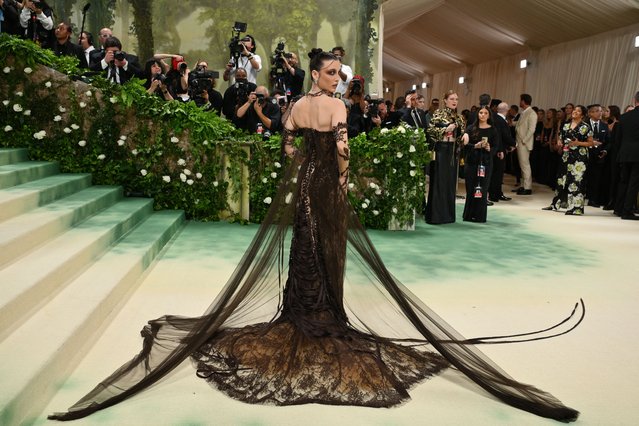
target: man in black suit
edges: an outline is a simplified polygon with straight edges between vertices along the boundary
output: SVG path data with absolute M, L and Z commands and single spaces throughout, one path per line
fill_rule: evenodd
M 616 129 L 616 142 L 619 146 L 618 162 L 620 162 L 622 167 L 621 172 L 621 179 L 618 189 L 614 213 L 623 219 L 632 220 L 639 220 L 639 216 L 635 216 L 633 212 L 636 204 L 639 191 L 639 90 L 634 97 L 635 108 L 632 110 L 622 115 Z
M 589 118 L 588 122 L 593 132 L 593 140 L 601 142 L 601 145 L 596 145 L 589 148 L 589 159 L 586 171 L 586 178 L 588 205 L 597 208 L 606 203 L 608 198 L 607 192 L 609 184 L 605 174 L 607 159 L 607 152 L 609 144 L 609 130 L 607 124 L 601 121 L 602 113 L 602 108 L 600 104 L 595 104 L 588 107 Z
M 141 69 L 138 58 L 135 56 L 122 52 L 122 46 L 119 40 L 115 37 L 108 37 L 104 44 L 104 52 L 100 62 L 94 63 L 91 69 L 94 71 L 104 71 L 107 79 L 122 85 L 134 77 L 143 78 Z
M 54 30 L 55 36 L 55 40 L 53 43 L 52 49 L 56 56 L 69 56 L 76 57 L 80 62 L 79 66 L 82 68 L 89 68 L 82 48 L 78 45 L 72 42 L 71 43 L 72 28 L 70 24 L 66 22 L 60 22 Z
M 491 114 L 493 124 L 499 137 L 498 140 L 499 145 L 493 159 L 493 169 L 491 176 L 489 187 L 489 199 L 491 202 L 508 201 L 512 199 L 504 195 L 502 189 L 502 185 L 505 168 L 505 155 L 509 150 L 513 150 L 515 146 L 515 142 L 513 138 L 508 124 L 506 120 L 506 115 L 510 106 L 506 102 L 502 102 L 498 99 L 494 99 L 491 103 L 491 107 L 497 102 L 496 111 Z

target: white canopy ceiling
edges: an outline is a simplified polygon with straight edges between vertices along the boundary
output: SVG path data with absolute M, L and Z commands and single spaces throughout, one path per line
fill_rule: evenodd
M 399 82 L 447 71 L 466 65 L 475 65 L 503 57 L 613 30 L 639 22 L 639 0 L 388 0 L 383 3 L 384 26 L 383 57 L 383 77 L 385 81 Z

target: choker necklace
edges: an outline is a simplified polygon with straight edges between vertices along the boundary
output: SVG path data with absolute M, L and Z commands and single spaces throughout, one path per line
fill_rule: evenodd
M 317 97 L 322 95 L 326 95 L 332 98 L 333 94 L 329 92 L 322 89 L 317 92 L 313 93 L 311 92 L 307 92 L 306 96 L 313 97 Z

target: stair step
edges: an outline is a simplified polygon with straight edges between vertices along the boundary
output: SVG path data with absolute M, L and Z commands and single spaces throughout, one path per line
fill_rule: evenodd
M 0 295 L 0 342 L 5 338 L 33 313 L 59 292 L 68 281 L 79 273 L 120 238 L 153 213 L 153 200 L 130 198 L 121 201 L 97 214 L 65 233 L 39 247 L 21 259 L 0 270 L 0 281 L 2 288 Z
M 28 161 L 24 162 L 14 163 L 0 166 L 0 189 L 6 188 L 32 181 L 56 174 L 59 172 L 58 163 L 48 162 Z
M 29 211 L 89 187 L 91 183 L 91 174 L 60 174 L 48 177 L 5 189 L 0 192 L 0 222 L 7 219 Z
M 0 267 L 24 254 L 35 247 L 67 230 L 72 226 L 81 222 L 95 213 L 113 204 L 122 198 L 122 187 L 97 186 L 87 188 L 60 200 L 0 223 Z
M 15 163 L 28 161 L 28 150 L 25 148 L 0 148 L 0 166 Z
M 99 330 L 105 320 L 117 308 L 123 305 L 125 299 L 158 253 L 180 228 L 185 220 L 182 212 L 162 211 L 155 213 L 126 236 L 115 246 L 79 276 L 0 344 L 0 378 L 0 424 L 8 425 L 29 423 L 33 422 L 56 392 L 58 384 L 64 382 L 69 373 L 84 356 L 99 335 Z

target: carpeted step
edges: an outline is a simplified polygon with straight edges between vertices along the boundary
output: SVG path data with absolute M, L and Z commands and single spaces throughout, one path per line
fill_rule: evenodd
M 0 148 L 0 166 L 15 163 L 23 162 L 28 161 L 28 150 L 25 148 Z
M 122 187 L 97 186 L 88 188 L 57 201 L 0 223 L 0 267 L 24 254 L 37 246 L 67 230 L 71 227 L 81 222 L 97 212 L 112 205 L 122 197 Z
M 27 161 L 27 162 L 12 163 L 10 164 L 0 166 L 0 189 L 6 188 L 32 181 L 56 174 L 59 172 L 58 164 L 50 162 Z
M 5 425 L 32 423 L 55 393 L 59 383 L 63 383 L 69 373 L 86 353 L 99 335 L 100 329 L 107 318 L 124 303 L 135 287 L 139 279 L 160 251 L 182 226 L 184 219 L 183 212 L 162 211 L 153 214 L 61 291 L 0 344 L 0 378 L 0 424 Z
M 153 200 L 130 198 L 121 201 L 97 214 L 54 239 L 42 245 L 17 261 L 0 270 L 0 281 L 2 288 L 0 295 L 0 342 L 55 294 L 59 292 L 68 281 L 79 273 L 124 235 L 153 213 Z

